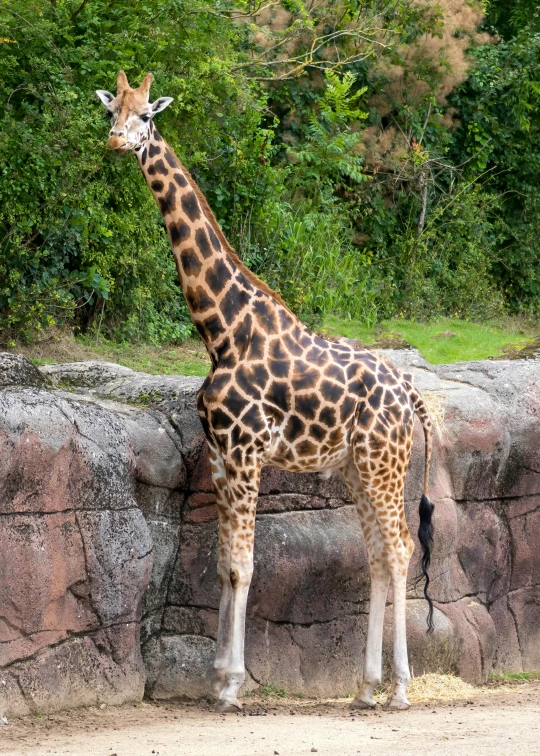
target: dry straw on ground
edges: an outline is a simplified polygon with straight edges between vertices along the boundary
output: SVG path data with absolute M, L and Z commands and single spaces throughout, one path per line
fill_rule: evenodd
M 474 686 L 455 675 L 438 673 L 428 673 L 417 677 L 413 677 L 407 691 L 407 697 L 411 704 L 430 703 L 448 703 L 456 701 L 469 701 L 495 694 L 520 692 L 523 684 L 519 681 L 505 681 L 498 685 L 491 685 Z M 257 691 L 253 691 L 246 699 L 247 704 L 271 703 L 273 707 L 282 707 L 307 708 L 321 705 L 342 707 L 351 703 L 353 695 L 345 698 L 325 699 L 301 698 L 284 695 L 284 691 L 277 695 L 258 696 Z M 375 695 L 376 703 L 385 704 L 389 691 L 389 687 L 380 688 Z
M 485 693 L 486 689 L 482 687 L 475 687 L 455 675 L 434 673 L 429 673 L 418 677 L 413 677 L 407 691 L 407 698 L 412 703 L 418 703 L 430 701 L 447 701 L 469 699 L 478 696 L 480 692 Z M 379 702 L 385 702 L 388 691 L 383 692 L 376 697 Z

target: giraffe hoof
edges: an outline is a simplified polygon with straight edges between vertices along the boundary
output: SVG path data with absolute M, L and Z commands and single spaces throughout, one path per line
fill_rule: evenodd
M 219 700 L 215 706 L 215 711 L 219 713 L 237 713 L 242 711 L 242 707 L 238 702 L 236 703 L 224 700 Z
M 385 707 L 387 710 L 394 711 L 404 711 L 409 709 L 411 705 L 406 699 L 397 699 L 393 698 L 386 701 Z
M 369 701 L 365 701 L 356 697 L 350 705 L 350 709 L 374 709 L 377 703 L 372 699 Z

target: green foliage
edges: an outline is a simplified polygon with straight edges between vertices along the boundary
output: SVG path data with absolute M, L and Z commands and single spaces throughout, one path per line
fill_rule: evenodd
M 319 97 L 303 128 L 303 139 L 300 145 L 287 151 L 294 168 L 287 169 L 290 204 L 282 202 L 277 208 L 276 224 L 279 230 L 259 266 L 269 283 L 280 291 L 289 305 L 309 323 L 329 312 L 338 312 L 344 316 L 376 320 L 373 298 L 367 288 L 367 272 L 370 258 L 353 245 L 353 232 L 346 208 L 340 205 L 334 195 L 336 182 L 353 185 L 367 181 L 369 177 L 362 170 L 363 159 L 353 151 L 360 143 L 362 134 L 352 131 L 351 124 L 362 120 L 368 115 L 357 107 L 358 100 L 365 94 L 365 88 L 354 88 L 356 77 L 351 73 L 341 77 L 331 72 L 325 74 L 328 84 Z
M 497 317 L 503 310 L 540 313 L 540 288 L 540 138 L 540 21 L 535 2 L 487 2 L 484 28 L 495 37 L 478 41 L 471 31 L 450 27 L 444 4 L 334 0 L 321 5 L 284 1 L 261 12 L 244 0 L 117 0 L 3 0 L 0 9 L 0 304 L 2 340 L 31 339 L 50 326 L 66 323 L 81 332 L 127 342 L 180 343 L 192 332 L 160 214 L 133 157 L 120 158 L 105 148 L 107 124 L 93 90 L 114 87 L 116 71 L 122 67 L 134 83 L 149 69 L 156 75 L 155 94 L 175 97 L 172 106 L 158 118 L 159 127 L 203 189 L 226 232 L 248 265 L 278 290 L 301 317 L 315 325 L 330 314 L 371 324 L 394 315 L 426 319 L 436 316 Z M 451 42 L 470 35 L 468 61 L 452 59 Z M 376 142 L 374 134 L 385 134 L 388 144 Z
M 134 0 L 48 3 L 44 0 L 7 1 L 0 6 L 0 23 L 5 35 L 0 46 L 0 99 L 5 105 L 0 113 L 0 305 L 5 331 L 29 337 L 45 326 L 70 320 L 84 330 L 95 327 L 131 340 L 180 341 L 191 331 L 161 218 L 134 159 L 122 160 L 105 149 L 106 122 L 93 90 L 114 85 L 116 71 L 122 67 L 135 82 L 150 67 L 155 72 L 162 91 L 175 97 L 175 103 L 160 125 L 211 197 L 221 197 L 216 209 L 226 221 L 248 202 L 254 203 L 276 183 L 261 176 L 258 183 L 249 181 L 254 172 L 273 173 L 257 159 L 265 155 L 264 134 L 258 130 L 260 118 L 258 93 L 244 89 L 242 79 L 228 77 L 226 69 L 240 53 L 233 52 L 231 39 L 237 44 L 244 33 L 211 14 L 201 13 L 196 1 L 154 0 L 141 5 Z M 224 153 L 217 170 L 226 173 L 245 143 L 249 146 L 249 156 L 224 184 L 210 161 Z
M 488 26 L 492 26 L 496 32 L 506 39 L 511 39 L 517 34 L 526 29 L 528 33 L 536 32 L 540 30 L 540 10 L 536 0 L 515 0 L 510 4 L 502 0 L 489 0 L 488 7 Z
M 453 104 L 459 109 L 461 126 L 456 134 L 453 149 L 456 159 L 468 159 L 468 172 L 489 171 L 492 175 L 488 187 L 494 196 L 499 197 L 498 242 L 498 261 L 493 267 L 493 274 L 511 310 L 540 313 L 540 257 L 538 243 L 540 235 L 540 78 L 538 73 L 540 61 L 540 33 L 533 33 L 526 27 L 517 36 L 498 44 L 481 47 L 474 52 L 475 67 L 466 83 L 453 97 Z
M 280 244 L 276 250 L 273 258 L 266 261 L 265 272 L 269 282 L 279 288 L 288 304 L 307 321 L 311 322 L 328 312 L 337 312 L 346 317 L 362 318 L 369 322 L 376 320 L 376 311 L 368 288 L 366 271 L 370 260 L 362 257 L 352 244 L 352 233 L 336 210 L 334 215 L 328 212 L 311 212 L 303 208 L 295 212 L 290 208 L 284 208 L 282 215 L 282 226 Z
M 381 298 L 381 306 L 386 301 L 385 311 L 390 315 L 396 312 L 406 318 L 417 317 L 424 319 L 445 315 L 464 318 L 479 319 L 500 316 L 505 308 L 491 271 L 497 259 L 497 229 L 491 217 L 496 207 L 496 200 L 477 186 L 464 185 L 447 197 L 440 199 L 421 235 L 413 228 L 404 233 L 389 245 L 387 256 L 382 258 L 379 272 L 388 287 Z
M 301 189 L 302 194 L 312 197 L 328 189 L 332 190 L 336 181 L 348 180 L 358 184 L 371 178 L 362 172 L 363 158 L 355 153 L 361 142 L 361 133 L 351 131 L 351 122 L 356 122 L 366 119 L 368 114 L 356 107 L 357 100 L 365 94 L 366 87 L 353 91 L 356 78 L 352 73 L 346 73 L 343 77 L 331 72 L 326 72 L 327 86 L 317 103 L 318 112 L 314 109 L 310 114 L 307 122 L 303 129 L 303 139 L 300 146 L 289 150 L 289 158 L 294 163 L 298 163 L 298 168 L 292 176 L 293 187 Z

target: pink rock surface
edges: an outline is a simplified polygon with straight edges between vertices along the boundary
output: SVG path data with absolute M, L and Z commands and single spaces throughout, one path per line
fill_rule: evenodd
M 0 561 L 0 711 L 7 713 L 43 712 L 93 703 L 139 700 L 145 686 L 153 697 L 202 696 L 206 689 L 205 671 L 213 654 L 219 596 L 216 574 L 217 516 L 205 446 L 194 404 L 200 379 L 148 376 L 102 362 L 48 367 L 39 372 L 21 358 L 0 357 Z M 435 529 L 431 591 L 436 604 L 434 635 L 426 636 L 426 605 L 412 581 L 418 569 L 418 553 L 412 558 L 407 606 L 410 662 L 414 673 L 442 670 L 458 673 L 473 683 L 485 680 L 490 671 L 539 669 L 540 663 L 540 367 L 533 363 L 473 363 L 433 368 L 416 360 L 415 381 L 428 400 L 435 395 L 443 416 L 435 442 L 431 484 Z M 262 476 L 256 534 L 255 571 L 249 600 L 246 642 L 248 685 L 273 684 L 296 693 L 330 696 L 353 692 L 361 675 L 369 599 L 369 582 L 365 550 L 354 509 L 340 475 L 289 474 L 266 467 Z M 425 454 L 419 424 L 405 492 L 408 523 L 415 539 Z M 385 634 L 385 670 L 390 668 L 392 611 L 390 591 Z M 395 359 L 405 366 L 412 355 L 396 354 Z M 70 384 L 75 394 L 59 389 Z
M 10 387 L 0 391 L 0 675 L 5 684 L 0 686 L 0 709 L 5 714 L 43 712 L 100 702 L 119 702 L 141 699 L 146 676 L 140 649 L 140 624 L 143 596 L 150 578 L 152 542 L 148 526 L 134 496 L 137 470 L 135 448 L 123 419 L 103 407 L 37 388 Z M 159 423 L 154 421 L 154 445 L 159 448 Z M 176 452 L 175 466 L 182 468 L 180 453 Z

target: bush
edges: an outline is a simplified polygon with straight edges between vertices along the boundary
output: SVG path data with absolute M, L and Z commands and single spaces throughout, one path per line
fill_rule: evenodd
M 209 13 L 203 13 L 195 0 L 152 0 L 142 5 L 134 0 L 50 3 L 43 0 L 8 1 L 0 7 L 0 22 L 5 36 L 0 40 L 0 99 L 5 105 L 0 112 L 0 310 L 4 335 L 12 333 L 29 338 L 53 323 L 72 322 L 84 331 L 96 326 L 125 338 L 158 342 L 183 340 L 191 328 L 160 214 L 133 157 L 121 160 L 105 148 L 107 124 L 95 95 L 95 88 L 114 88 L 117 70 L 123 68 L 133 83 L 147 70 L 153 69 L 160 92 L 175 97 L 175 102 L 159 122 L 180 157 L 186 161 L 208 194 L 225 226 L 236 226 L 238 215 L 250 206 L 254 219 L 275 183 L 273 167 L 266 161 L 258 87 L 245 86 L 241 76 L 231 77 L 226 70 L 237 58 L 243 31 Z M 255 171 L 259 181 L 250 181 Z
M 380 254 L 376 264 L 379 282 L 378 312 L 380 317 L 398 315 L 408 318 L 428 319 L 440 316 L 450 316 L 468 319 L 484 319 L 503 315 L 504 302 L 493 273 L 499 257 L 497 222 L 495 216 L 499 201 L 479 186 L 457 185 L 453 193 L 441 199 L 431 213 L 430 219 L 423 232 L 418 236 L 416 225 L 400 235 Z

